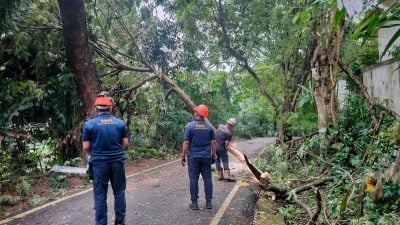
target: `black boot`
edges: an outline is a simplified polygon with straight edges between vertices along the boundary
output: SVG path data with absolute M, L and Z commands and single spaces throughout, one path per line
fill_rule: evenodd
M 115 220 L 115 225 L 126 225 L 125 220 L 126 219 L 121 220 L 123 221 L 117 222 L 117 220 Z
M 206 208 L 208 209 L 212 209 L 212 205 L 211 198 L 210 200 L 206 200 Z
M 194 210 L 198 210 L 198 208 L 199 210 L 197 201 L 192 201 L 192 202 L 189 207 L 190 207 L 190 209 Z

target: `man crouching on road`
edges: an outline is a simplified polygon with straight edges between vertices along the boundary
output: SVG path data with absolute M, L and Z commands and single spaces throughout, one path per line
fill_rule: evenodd
M 216 146 L 215 135 L 213 127 L 206 122 L 205 119 L 208 115 L 208 108 L 204 105 L 199 105 L 195 111 L 195 120 L 186 125 L 184 133 L 184 139 L 181 158 L 182 158 L 182 166 L 185 166 L 186 160 L 186 155 L 188 155 L 187 159 L 188 161 L 188 169 L 190 181 L 190 185 L 191 203 L 189 207 L 193 210 L 198 210 L 198 193 L 199 189 L 198 185 L 199 175 L 202 175 L 204 182 L 204 187 L 206 202 L 206 209 L 212 209 L 212 203 L 211 201 L 213 192 L 213 188 L 211 170 L 211 165 L 215 159 L 216 155 Z
M 114 196 L 115 220 L 115 225 L 125 225 L 126 204 L 125 193 L 126 185 L 125 166 L 124 168 L 125 155 L 124 150 L 128 149 L 128 132 L 124 122 L 111 114 L 113 103 L 109 96 L 103 96 L 99 95 L 96 99 L 95 104 L 97 111 L 97 116 L 94 118 L 85 122 L 82 135 L 83 150 L 86 154 L 91 156 L 91 162 L 93 166 L 93 186 L 95 210 L 95 225 L 107 225 L 107 198 L 108 182 L 110 181 Z

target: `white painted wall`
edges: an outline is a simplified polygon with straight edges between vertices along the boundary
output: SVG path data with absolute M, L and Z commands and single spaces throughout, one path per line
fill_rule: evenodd
M 337 83 L 336 87 L 336 91 L 338 106 L 339 109 L 343 109 L 344 108 L 344 104 L 347 97 L 349 93 L 348 94 L 346 82 L 345 80 L 339 80 Z
M 382 62 L 375 65 L 366 70 L 363 74 L 363 82 L 370 96 L 382 102 L 387 101 L 387 107 L 400 115 L 400 61 L 393 60 L 389 53 L 394 49 L 400 47 L 400 38 L 398 38 L 386 54 L 382 57 L 382 53 L 389 41 L 400 28 L 400 21 L 393 21 L 386 24 L 389 28 L 379 28 L 378 34 L 379 54 L 382 58 Z M 398 0 L 384 0 L 380 6 L 384 10 L 393 5 Z M 396 26 L 389 27 L 395 24 Z
M 399 115 L 400 115 L 400 61 L 390 60 L 378 64 L 370 68 L 363 73 L 363 82 L 367 89 L 371 97 L 376 98 L 380 101 L 388 100 L 388 104 L 387 107 L 391 109 Z
M 382 54 L 385 48 L 389 41 L 393 36 L 400 28 L 400 21 L 394 21 L 387 23 L 386 26 L 394 26 L 392 27 L 386 28 L 382 28 L 378 30 L 378 39 L 379 51 L 379 55 L 382 56 Z M 382 58 L 382 62 L 383 61 L 389 60 L 391 58 L 392 58 L 389 53 L 396 48 L 400 47 L 400 38 L 398 38 L 391 47 Z

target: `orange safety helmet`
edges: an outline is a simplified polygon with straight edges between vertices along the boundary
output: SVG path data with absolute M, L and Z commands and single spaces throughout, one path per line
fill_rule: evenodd
M 200 104 L 202 105 L 197 106 L 195 110 L 198 116 L 207 117 L 208 117 L 208 107 L 206 105 Z
M 111 97 L 104 96 L 100 96 L 96 98 L 95 103 L 94 105 L 98 108 L 104 108 L 102 109 L 106 108 L 111 107 L 113 104 L 110 98 Z

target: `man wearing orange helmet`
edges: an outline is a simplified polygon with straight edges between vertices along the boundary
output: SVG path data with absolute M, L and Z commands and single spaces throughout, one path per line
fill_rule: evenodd
M 212 202 L 211 202 L 213 191 L 211 169 L 211 165 L 216 156 L 216 146 L 215 135 L 213 127 L 206 122 L 205 119 L 208 115 L 208 108 L 204 105 L 200 105 L 196 107 L 195 114 L 195 120 L 186 125 L 184 133 L 184 140 L 182 150 L 182 166 L 185 166 L 186 160 L 186 156 L 187 154 L 188 170 L 190 181 L 190 185 L 191 203 L 189 207 L 193 210 L 198 210 L 198 193 L 199 189 L 198 185 L 199 175 L 202 175 L 204 182 L 204 187 L 206 202 L 206 209 L 212 209 Z
M 100 95 L 96 98 L 95 105 L 97 112 L 97 116 L 90 120 L 86 121 L 83 127 L 82 138 L 83 151 L 90 156 L 93 172 L 93 186 L 95 210 L 95 225 L 107 225 L 107 198 L 108 182 L 110 182 L 112 187 L 114 196 L 115 222 L 116 225 L 125 225 L 126 204 L 125 193 L 126 185 L 125 166 L 124 168 L 125 155 L 124 151 L 128 148 L 128 132 L 124 122 L 111 114 L 113 103 L 109 96 Z

